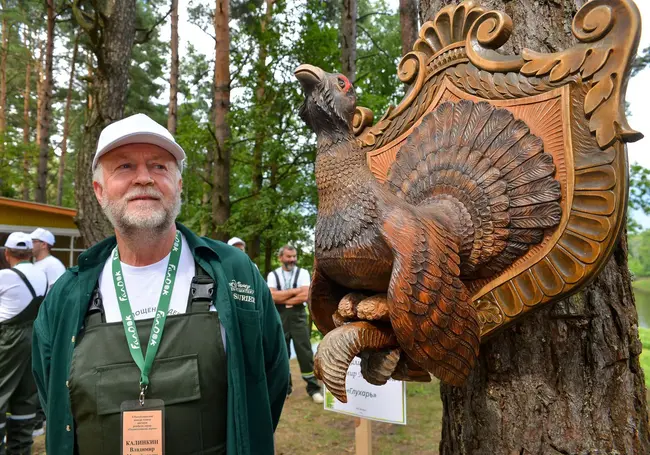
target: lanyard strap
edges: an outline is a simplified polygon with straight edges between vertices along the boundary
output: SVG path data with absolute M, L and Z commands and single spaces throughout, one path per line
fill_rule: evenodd
M 293 274 L 295 271 L 295 267 L 294 270 L 290 271 L 289 280 L 288 284 L 287 281 L 287 279 L 285 273 L 285 271 L 282 267 L 281 272 L 284 284 L 284 290 L 292 289 L 291 288 L 291 284 L 292 282 Z
M 177 231 L 173 246 L 171 251 L 166 273 L 156 313 L 153 321 L 145 358 L 143 356 L 135 321 L 135 317 L 132 310 L 124 281 L 119 254 L 116 246 L 113 253 L 112 262 L 113 279 L 119 307 L 129 349 L 133 359 L 141 371 L 140 386 L 141 390 L 140 397 L 141 404 L 144 404 L 144 394 L 149 384 L 149 374 L 161 340 L 173 289 L 181 253 L 181 234 Z

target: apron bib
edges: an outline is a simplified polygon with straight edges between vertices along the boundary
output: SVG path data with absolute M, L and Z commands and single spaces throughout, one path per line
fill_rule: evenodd
M 162 399 L 165 404 L 165 452 L 170 455 L 209 454 L 226 454 L 227 376 L 226 356 L 221 336 L 221 327 L 217 312 L 209 311 L 209 302 L 189 303 L 186 314 L 168 316 L 163 340 L 160 345 L 149 377 L 151 381 L 146 395 L 146 399 Z M 72 357 L 69 385 L 71 402 L 76 431 L 76 442 L 80 455 L 114 455 L 120 453 L 121 414 L 120 405 L 124 400 L 138 400 L 140 372 L 128 349 L 122 322 L 102 323 L 100 311 L 91 311 L 98 306 L 94 302 L 86 320 L 85 330 L 79 336 Z M 153 319 L 136 321 L 141 346 L 147 346 Z

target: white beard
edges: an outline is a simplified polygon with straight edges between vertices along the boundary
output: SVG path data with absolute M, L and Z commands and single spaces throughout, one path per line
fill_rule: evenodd
M 166 201 L 159 192 L 150 188 L 146 188 L 129 192 L 119 200 L 111 201 L 105 198 L 101 201 L 101 206 L 104 213 L 112 224 L 114 228 L 124 233 L 128 233 L 141 230 L 144 231 L 163 232 L 171 226 L 180 212 L 181 204 L 180 190 L 171 202 Z M 140 208 L 128 206 L 128 200 L 138 196 L 146 196 L 157 197 L 162 204 L 155 207 Z

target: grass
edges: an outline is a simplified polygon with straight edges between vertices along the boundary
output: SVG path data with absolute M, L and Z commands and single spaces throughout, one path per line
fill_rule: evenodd
M 294 392 L 286 401 L 276 435 L 276 455 L 335 455 L 355 453 L 355 418 L 324 410 L 322 405 L 314 404 L 306 392 L 295 358 L 291 363 Z M 372 422 L 373 448 L 373 455 L 437 455 L 441 435 L 442 407 L 439 392 L 439 383 L 435 381 L 430 383 L 407 383 L 407 419 L 408 425 L 404 426 L 376 422 Z M 646 386 L 650 388 L 650 329 L 638 328 L 643 347 L 640 362 L 646 374 Z M 44 436 L 36 437 L 32 455 L 45 455 Z
M 639 277 L 632 282 L 632 285 L 635 291 L 637 291 L 650 292 L 650 277 Z
M 43 435 L 44 436 L 39 436 L 35 438 L 34 439 L 34 444 L 32 448 L 32 455 L 46 455 L 45 446 L 45 436 Z
M 640 364 L 644 371 L 645 377 L 645 383 L 647 388 L 650 388 L 650 329 L 643 328 L 639 328 L 639 336 L 643 346 L 642 352 L 640 356 Z
M 291 396 L 286 401 L 276 435 L 276 455 L 335 455 L 355 453 L 355 418 L 324 410 L 323 406 L 312 402 L 305 389 L 296 359 L 291 361 L 291 367 L 294 390 Z M 442 414 L 442 404 L 440 400 L 438 382 L 424 383 L 408 383 L 407 388 L 407 419 L 408 425 L 404 426 L 376 422 L 372 423 L 373 455 L 422 455 L 437 454 L 440 438 Z M 35 438 L 32 455 L 45 455 L 45 436 Z
M 323 410 L 323 405 L 314 404 L 306 393 L 296 360 L 291 360 L 291 367 L 294 391 L 286 401 L 281 419 L 276 434 L 276 455 L 334 455 L 355 453 L 354 440 L 355 418 L 332 412 Z M 439 383 L 434 382 L 423 384 L 410 382 L 407 386 L 407 419 L 408 425 L 404 426 L 376 422 L 372 422 L 373 454 L 380 455 L 416 455 L 437 454 L 441 428 L 442 405 L 439 395 Z

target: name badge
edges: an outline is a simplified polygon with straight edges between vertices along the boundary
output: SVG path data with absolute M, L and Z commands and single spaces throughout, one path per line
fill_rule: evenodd
M 142 406 L 139 400 L 132 400 L 126 401 L 121 404 L 121 418 L 122 424 L 121 441 L 121 455 L 143 454 L 154 455 L 164 455 L 164 402 L 159 399 L 147 399 Z

